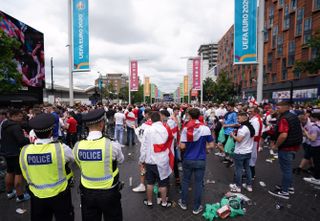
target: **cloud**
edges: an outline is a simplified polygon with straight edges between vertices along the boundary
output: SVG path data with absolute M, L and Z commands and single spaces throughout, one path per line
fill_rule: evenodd
M 102 73 L 113 73 L 117 72 L 128 73 L 129 58 L 144 59 L 148 60 L 139 62 L 139 69 L 140 79 L 143 80 L 143 76 L 150 76 L 151 82 L 156 83 L 162 91 L 173 92 L 183 80 L 183 76 L 186 72 L 186 60 L 180 57 L 195 56 L 200 45 L 212 42 L 217 42 L 230 27 L 233 22 L 233 14 L 234 0 L 173 0 L 107 0 L 89 1 L 90 23 L 90 55 L 91 73 L 74 73 L 74 84 L 94 84 L 94 79 L 99 78 L 98 70 Z M 21 0 L 17 1 L 7 0 L 1 0 L 1 10 L 15 17 L 36 29 L 44 33 L 45 39 L 46 73 L 47 81 L 50 82 L 50 58 L 54 57 L 54 80 L 57 84 L 68 85 L 68 50 L 66 46 L 68 41 L 67 0 Z

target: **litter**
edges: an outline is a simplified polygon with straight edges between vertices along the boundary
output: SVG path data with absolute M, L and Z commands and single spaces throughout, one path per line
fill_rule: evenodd
M 129 177 L 129 185 L 131 188 L 132 184 L 132 177 Z
M 262 181 L 259 182 L 260 186 L 265 187 L 266 187 L 266 184 Z
M 266 162 L 273 163 L 273 160 L 271 159 L 266 159 Z
M 16 209 L 16 213 L 21 214 L 21 215 L 25 213 L 26 212 L 28 211 L 26 209 L 18 208 Z
M 128 156 L 131 156 L 131 153 L 128 153 Z
M 213 180 L 209 180 L 209 179 L 205 182 L 208 184 L 215 184 L 215 181 Z

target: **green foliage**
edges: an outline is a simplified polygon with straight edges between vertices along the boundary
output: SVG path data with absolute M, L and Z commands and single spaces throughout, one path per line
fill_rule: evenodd
M 303 72 L 307 72 L 312 75 L 315 74 L 317 74 L 320 69 L 320 33 L 319 31 L 304 45 L 307 47 L 313 49 L 311 50 L 315 50 L 315 58 L 312 59 L 308 61 L 299 61 L 295 62 L 294 71 Z
M 208 101 L 220 103 L 224 101 L 229 101 L 233 100 L 235 95 L 235 91 L 233 85 L 233 84 L 227 77 L 227 73 L 225 72 L 221 72 L 218 77 L 215 83 L 211 78 L 209 78 L 205 79 L 203 87 L 204 91 L 204 101 Z
M 143 84 L 139 84 L 139 88 L 138 91 L 132 92 L 131 93 L 131 102 L 132 104 L 139 103 L 143 103 L 144 90 L 144 86 Z
M 122 87 L 120 90 L 119 95 L 119 99 L 121 99 L 127 102 L 128 102 L 128 86 L 124 86 L 126 87 Z
M 17 65 L 13 60 L 15 54 L 18 50 L 20 46 L 20 43 L 15 39 L 10 37 L 0 29 L 0 93 L 5 93 L 16 92 L 20 87 L 21 89 L 22 78 L 21 74 L 17 71 Z

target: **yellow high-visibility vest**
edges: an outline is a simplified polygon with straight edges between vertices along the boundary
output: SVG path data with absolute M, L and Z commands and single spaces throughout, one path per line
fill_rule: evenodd
M 32 144 L 24 146 L 21 151 L 20 156 L 20 166 L 24 177 L 29 185 L 30 191 L 37 197 L 42 198 L 46 198 L 53 197 L 66 190 L 68 184 L 67 181 L 67 177 L 65 167 L 66 162 L 65 161 L 64 151 L 62 145 L 59 143 L 50 143 L 48 144 Z
M 81 183 L 85 188 L 92 189 L 108 189 L 112 187 L 115 178 L 119 173 L 118 167 L 114 170 L 113 166 L 112 153 L 112 146 L 110 140 L 103 138 L 96 140 L 84 140 L 77 142 L 73 150 L 74 157 L 76 162 L 80 168 L 81 172 Z

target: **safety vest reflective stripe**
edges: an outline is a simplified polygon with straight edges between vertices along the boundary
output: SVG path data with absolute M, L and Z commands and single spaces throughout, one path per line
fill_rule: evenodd
M 25 159 L 24 160 L 25 153 L 28 147 L 29 146 L 25 146 L 22 150 L 22 151 L 21 155 L 24 156 L 20 159 L 20 163 L 26 175 L 26 179 L 29 185 L 35 187 L 33 188 L 41 189 L 52 188 L 59 185 L 65 181 L 66 180 L 66 176 L 65 178 L 63 171 L 64 166 L 62 160 L 62 154 L 61 149 L 62 149 L 59 143 L 54 143 L 56 154 L 58 170 L 58 181 L 54 183 L 45 184 L 41 185 L 34 184 L 31 179 L 29 174 L 28 171 Z
M 82 178 L 83 178 L 90 181 L 103 181 L 111 179 L 118 173 L 118 167 L 112 174 L 112 175 L 110 174 L 112 163 L 112 153 L 111 142 L 107 139 L 103 138 L 106 140 L 105 148 L 104 165 L 104 176 L 100 177 L 90 177 L 81 173 Z M 76 161 L 79 161 L 78 154 L 79 148 L 79 144 L 81 142 L 76 143 L 76 144 L 74 148 Z

